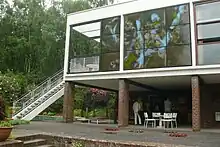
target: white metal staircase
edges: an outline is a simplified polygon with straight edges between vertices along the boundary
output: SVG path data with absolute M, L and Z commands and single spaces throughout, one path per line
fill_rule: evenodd
M 25 95 L 20 99 L 14 102 L 13 103 L 13 114 L 12 118 L 15 119 L 31 120 L 48 107 L 52 104 L 62 96 L 64 95 L 64 88 L 63 73 L 63 69 L 47 79 L 35 89 L 31 91 Z

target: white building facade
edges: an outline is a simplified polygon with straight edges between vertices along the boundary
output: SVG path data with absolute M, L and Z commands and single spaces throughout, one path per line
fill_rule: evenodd
M 128 125 L 128 115 L 123 115 L 129 113 L 129 91 L 141 91 L 140 87 L 144 85 L 152 90 L 157 89 L 167 90 L 186 89 L 190 88 L 191 98 L 191 108 L 192 127 L 194 131 L 200 130 L 201 127 L 207 127 L 204 125 L 211 121 L 211 126 L 219 125 L 215 118 L 215 112 L 220 111 L 216 108 L 206 112 L 202 111 L 208 106 L 202 104 L 207 102 L 206 98 L 202 99 L 201 89 L 207 90 L 208 85 L 215 85 L 220 83 L 220 33 L 219 29 L 220 25 L 220 1 L 181 0 L 169 1 L 155 0 L 150 2 L 145 0 L 136 0 L 127 2 L 69 14 L 67 18 L 64 70 L 64 79 L 66 83 L 65 99 L 68 99 L 69 89 L 70 83 L 79 84 L 118 91 L 118 125 L 123 126 Z M 210 118 L 202 117 L 208 113 Z M 209 101 L 210 104 L 214 103 Z

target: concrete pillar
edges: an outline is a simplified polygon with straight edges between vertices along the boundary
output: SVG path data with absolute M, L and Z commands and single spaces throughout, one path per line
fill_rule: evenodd
M 124 80 L 119 80 L 119 85 L 118 102 L 118 126 L 121 127 L 128 126 L 129 116 L 129 84 Z
M 73 122 L 74 114 L 73 114 L 74 98 L 74 86 L 72 82 L 65 82 L 64 96 L 63 107 L 63 118 L 65 123 L 69 123 Z
M 200 90 L 199 77 L 197 76 L 193 76 L 192 78 L 191 76 L 191 80 L 192 94 L 192 130 L 195 131 L 200 131 L 201 127 L 201 121 L 200 106 Z

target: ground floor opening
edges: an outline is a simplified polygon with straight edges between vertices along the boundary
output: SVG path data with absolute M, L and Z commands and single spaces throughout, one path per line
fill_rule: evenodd
M 192 105 L 191 90 L 189 89 L 184 89 L 182 90 L 166 91 L 166 94 L 157 94 L 151 93 L 148 91 L 133 91 L 129 92 L 130 97 L 129 106 L 129 124 L 134 124 L 134 116 L 133 107 L 134 102 L 139 101 L 141 102 L 142 107 L 139 113 L 141 117 L 142 123 L 143 125 L 144 123 L 144 113 L 147 112 L 149 116 L 149 118 L 153 118 L 152 113 L 160 113 L 162 114 L 166 112 L 165 109 L 165 104 L 168 100 L 171 104 L 170 112 L 176 113 L 178 114 L 177 119 L 178 126 L 191 126 L 192 122 Z
M 147 112 L 149 116 L 147 117 L 152 118 L 152 112 L 158 112 L 162 114 L 167 112 L 166 107 L 165 101 L 169 101 L 170 105 L 169 111 L 172 113 L 177 113 L 177 119 L 178 127 L 191 127 L 195 131 L 200 131 L 201 128 L 220 128 L 220 114 L 219 116 L 220 108 L 220 96 L 219 98 L 220 91 L 218 87 L 220 87 L 220 75 L 197 75 L 195 76 L 185 76 L 165 77 L 143 78 L 124 79 L 98 80 L 76 81 L 71 82 L 69 81 L 66 82 L 65 90 L 64 103 L 64 118 L 67 122 L 72 121 L 72 112 L 69 112 L 70 108 L 72 108 L 74 104 L 70 98 L 74 96 L 73 90 L 69 87 L 73 87 L 73 85 L 81 85 L 104 89 L 104 90 L 109 89 L 115 91 L 117 94 L 117 101 L 115 105 L 115 122 L 120 126 L 126 126 L 130 124 L 133 125 L 135 112 L 134 114 L 133 104 L 138 100 L 141 104 L 141 108 L 138 112 L 141 118 L 142 122 L 141 124 L 143 125 L 145 118 L 144 113 Z

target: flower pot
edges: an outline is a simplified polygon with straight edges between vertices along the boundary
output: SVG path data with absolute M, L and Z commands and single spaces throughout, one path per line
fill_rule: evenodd
M 0 142 L 7 140 L 11 133 L 12 129 L 12 127 L 0 127 Z

